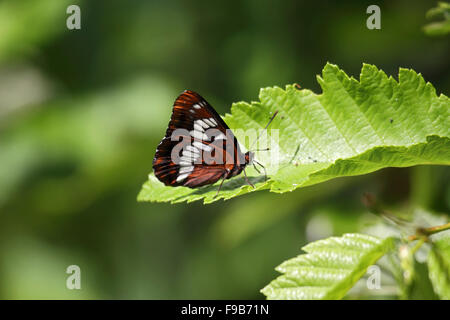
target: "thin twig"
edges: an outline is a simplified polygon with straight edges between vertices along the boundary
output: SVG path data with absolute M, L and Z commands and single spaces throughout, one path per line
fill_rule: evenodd
M 417 229 L 417 234 L 409 236 L 407 239 L 408 241 L 412 241 L 420 239 L 442 231 L 449 230 L 450 230 L 450 223 L 447 223 L 443 225 L 426 228 L 421 228 Z

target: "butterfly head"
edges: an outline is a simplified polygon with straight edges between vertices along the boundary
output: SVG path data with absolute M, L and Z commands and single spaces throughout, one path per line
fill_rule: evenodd
M 249 151 L 245 153 L 245 165 L 252 165 L 253 163 L 254 156 L 254 152 Z

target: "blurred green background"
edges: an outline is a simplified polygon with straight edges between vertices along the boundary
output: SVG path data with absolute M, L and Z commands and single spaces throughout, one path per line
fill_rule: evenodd
M 413 68 L 434 85 L 438 93 L 448 94 L 450 86 L 450 40 L 425 36 L 422 30 L 426 11 L 436 4 L 432 1 L 276 1 L 258 0 L 213 2 L 209 1 L 132 1 L 0 0 L 0 299 L 48 298 L 65 299 L 93 298 L 135 299 L 261 299 L 260 289 L 277 275 L 273 268 L 286 259 L 296 256 L 304 243 L 327 236 L 358 231 L 378 219 L 366 211 L 360 201 L 363 192 L 372 192 L 388 206 L 405 211 L 420 207 L 432 212 L 450 212 L 450 171 L 444 167 L 423 167 L 383 170 L 369 175 L 335 180 L 282 195 L 261 192 L 206 206 L 199 203 L 170 205 L 164 204 L 137 203 L 136 197 L 149 172 L 156 147 L 165 132 L 174 99 L 184 88 L 198 91 L 222 114 L 229 111 L 232 102 L 257 100 L 260 87 L 298 83 L 319 93 L 320 89 L 315 79 L 328 60 L 357 78 L 363 62 L 374 64 L 396 78 L 399 67 Z M 82 290 L 66 290 L 66 267 L 73 264 L 80 265 Z M 382 30 L 368 30 L 366 9 L 371 3 L 381 6 Z M 81 30 L 68 30 L 66 9 L 72 3 L 81 7 Z

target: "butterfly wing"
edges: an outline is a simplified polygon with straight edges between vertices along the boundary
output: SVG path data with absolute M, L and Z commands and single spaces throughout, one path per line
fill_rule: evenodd
M 156 177 L 165 184 L 171 186 L 185 186 L 194 188 L 213 183 L 230 173 L 238 164 L 242 156 L 237 140 L 232 134 L 227 125 L 209 103 L 198 94 L 192 91 L 186 90 L 175 100 L 172 115 L 165 136 L 158 146 L 153 162 L 153 168 Z M 219 163 L 205 161 L 205 152 L 223 155 L 223 161 Z M 230 155 L 226 150 L 226 141 L 233 142 L 234 154 Z M 207 134 L 213 129 L 220 135 L 211 136 Z M 174 154 L 180 156 L 177 162 L 173 156 Z M 175 135 L 180 139 L 173 139 Z M 183 129 L 180 134 L 178 129 Z

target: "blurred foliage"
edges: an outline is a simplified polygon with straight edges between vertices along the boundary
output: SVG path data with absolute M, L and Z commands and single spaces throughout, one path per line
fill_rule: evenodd
M 436 293 L 444 299 L 446 300 L 450 300 L 450 237 L 446 237 L 436 241 L 434 245 L 428 258 L 428 262 L 429 276 L 433 284 L 436 289 Z
M 428 24 L 423 28 L 426 34 L 432 36 L 445 35 L 450 33 L 450 3 L 442 2 L 438 2 L 437 7 L 433 8 L 428 11 L 426 15 L 429 19 L 438 17 L 442 17 L 444 19 L 441 21 L 433 22 Z
M 51 40 L 54 36 L 63 32 L 63 28 L 54 28 L 55 24 L 62 24 L 66 19 L 61 14 L 71 2 L 67 0 L 60 1 L 48 0 L 37 1 L 35 0 L 11 1 L 9 0 L 0 2 L 0 62 L 6 63 L 10 60 L 29 55 L 39 50 L 39 45 Z
M 409 213 L 417 204 L 432 212 L 450 212 L 450 169 L 440 166 L 382 170 L 366 176 L 340 179 L 282 195 L 254 194 L 205 207 L 197 203 L 176 205 L 136 203 L 136 195 L 150 170 L 155 148 L 164 133 L 176 94 L 187 88 L 201 92 L 221 114 L 228 112 L 232 101 L 255 101 L 260 87 L 297 83 L 320 93 L 315 77 L 328 60 L 357 77 L 363 62 L 376 65 L 388 74 L 396 74 L 399 67 L 413 68 L 435 86 L 437 93 L 448 94 L 450 86 L 449 42 L 443 38 L 426 36 L 421 31 L 430 2 L 384 1 L 379 3 L 382 13 L 382 30 L 368 30 L 365 24 L 368 1 L 329 2 L 231 0 L 223 2 L 196 1 L 70 1 L 81 6 L 81 30 L 66 30 L 66 0 L 2 0 L 0 4 L 0 238 L 0 298 L 156 298 L 264 298 L 258 291 L 277 275 L 273 267 L 298 253 L 303 244 L 327 236 L 357 231 L 380 220 L 365 209 L 359 200 L 364 192 L 373 192 L 390 209 Z M 81 267 L 81 291 L 65 289 L 66 267 L 74 263 Z

